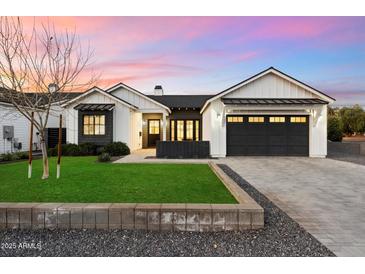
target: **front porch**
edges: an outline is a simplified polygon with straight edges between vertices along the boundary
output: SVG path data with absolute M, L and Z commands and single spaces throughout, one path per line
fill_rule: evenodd
M 168 128 L 167 123 L 166 113 L 162 112 L 163 113 L 142 113 L 141 117 L 142 121 L 142 149 L 155 148 L 157 141 L 167 141 L 167 132 Z

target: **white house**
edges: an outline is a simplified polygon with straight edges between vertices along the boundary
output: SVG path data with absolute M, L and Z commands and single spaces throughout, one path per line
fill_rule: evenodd
M 33 150 L 40 150 L 40 136 L 35 126 L 33 130 L 33 142 L 31 146 L 29 145 L 30 137 L 29 139 L 30 129 L 30 121 L 21 114 L 0 92 L 0 139 L 1 137 L 0 146 L 0 154 L 21 151 L 28 151 L 32 147 Z M 48 121 L 46 131 L 46 142 L 49 147 L 54 147 L 57 142 L 58 138 L 59 117 L 65 110 L 58 104 L 54 104 L 51 108 L 48 118 Z M 72 93 L 69 97 L 73 98 L 80 93 Z M 63 114 L 63 126 L 65 132 L 65 119 Z M 38 114 L 35 114 L 35 119 L 38 119 Z M 65 136 L 62 141 L 66 142 Z
M 327 153 L 327 105 L 334 102 L 333 98 L 293 78 L 274 68 L 271 67 L 215 95 L 164 95 L 161 85 L 155 87 L 155 95 L 146 95 L 122 83 L 105 90 L 95 87 L 64 104 L 66 118 L 67 142 L 71 143 L 92 142 L 102 145 L 114 141 L 123 141 L 133 150 L 155 146 L 157 141 L 209 141 L 211 157 L 220 157 L 242 155 L 275 155 L 325 157 Z

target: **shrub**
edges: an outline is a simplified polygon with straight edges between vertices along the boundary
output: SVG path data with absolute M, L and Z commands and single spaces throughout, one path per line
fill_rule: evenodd
M 12 153 L 7 153 L 5 154 L 1 154 L 1 158 L 0 156 L 1 161 L 10 161 L 14 160 L 14 157 Z
M 111 155 L 108 153 L 105 152 L 101 153 L 98 157 L 98 161 L 101 162 L 109 162 L 111 159 Z
M 328 120 L 328 140 L 335 142 L 341 142 L 342 140 L 342 131 L 340 126 L 340 122 L 338 118 L 336 117 L 329 117 Z
M 62 155 L 67 156 L 79 156 L 81 151 L 79 146 L 76 144 L 63 144 L 62 147 Z M 56 156 L 57 154 L 57 147 L 55 148 L 56 152 Z
M 16 156 L 20 158 L 18 159 L 28 159 L 29 158 L 29 154 L 30 153 L 26 152 L 22 151 L 24 152 L 16 152 L 15 155 L 18 155 Z
M 95 144 L 91 143 L 83 143 L 79 145 L 80 151 L 80 155 L 85 156 L 89 156 L 96 155 L 97 146 Z
M 128 146 L 125 143 L 121 142 L 115 142 L 105 145 L 103 151 L 108 153 L 112 156 L 121 156 L 130 154 L 130 150 Z
M 48 156 L 57 156 L 58 155 L 58 151 L 57 147 L 53 148 L 49 148 L 48 151 Z
M 0 161 L 4 161 L 2 162 L 9 161 L 14 161 L 22 159 L 28 159 L 28 153 L 26 152 L 14 152 L 16 153 L 11 153 L 1 154 L 0 157 Z

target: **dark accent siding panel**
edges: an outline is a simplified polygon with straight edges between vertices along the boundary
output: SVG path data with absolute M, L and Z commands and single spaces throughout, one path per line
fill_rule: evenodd
M 46 133 L 47 147 L 50 148 L 54 148 L 57 146 L 58 142 L 58 140 L 59 128 L 47 128 Z M 62 144 L 66 144 L 66 128 L 62 128 L 62 137 L 61 142 Z
M 102 146 L 107 144 L 113 142 L 113 111 L 79 111 L 78 114 L 78 142 L 79 144 L 89 142 L 98 145 Z M 85 115 L 105 115 L 105 135 L 84 135 L 83 132 L 83 116 Z
M 183 119 L 181 120 L 188 119 L 200 119 L 201 121 L 202 117 L 199 111 L 200 110 L 173 110 L 170 115 L 169 118 L 172 119 Z
M 158 141 L 156 148 L 156 154 L 157 158 L 210 158 L 210 145 L 209 141 Z

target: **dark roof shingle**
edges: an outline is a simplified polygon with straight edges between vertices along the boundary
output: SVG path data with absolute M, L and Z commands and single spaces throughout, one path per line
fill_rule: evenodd
M 146 95 L 150 98 L 170 108 L 193 108 L 200 109 L 209 98 L 213 96 L 214 95 L 160 95 Z
M 31 93 L 24 93 L 31 102 L 37 103 L 37 107 L 40 107 L 42 104 L 47 103 L 48 99 L 46 95 L 47 94 L 37 93 L 33 93 L 29 92 Z M 51 103 L 61 102 L 66 100 L 70 100 L 82 94 L 84 92 L 60 92 L 55 96 L 53 98 L 53 102 Z M 0 102 L 12 104 L 10 98 L 8 98 L 9 95 L 7 91 L 2 88 L 0 88 Z M 15 98 L 18 97 L 18 100 L 24 100 L 22 93 L 20 96 L 14 96 Z

